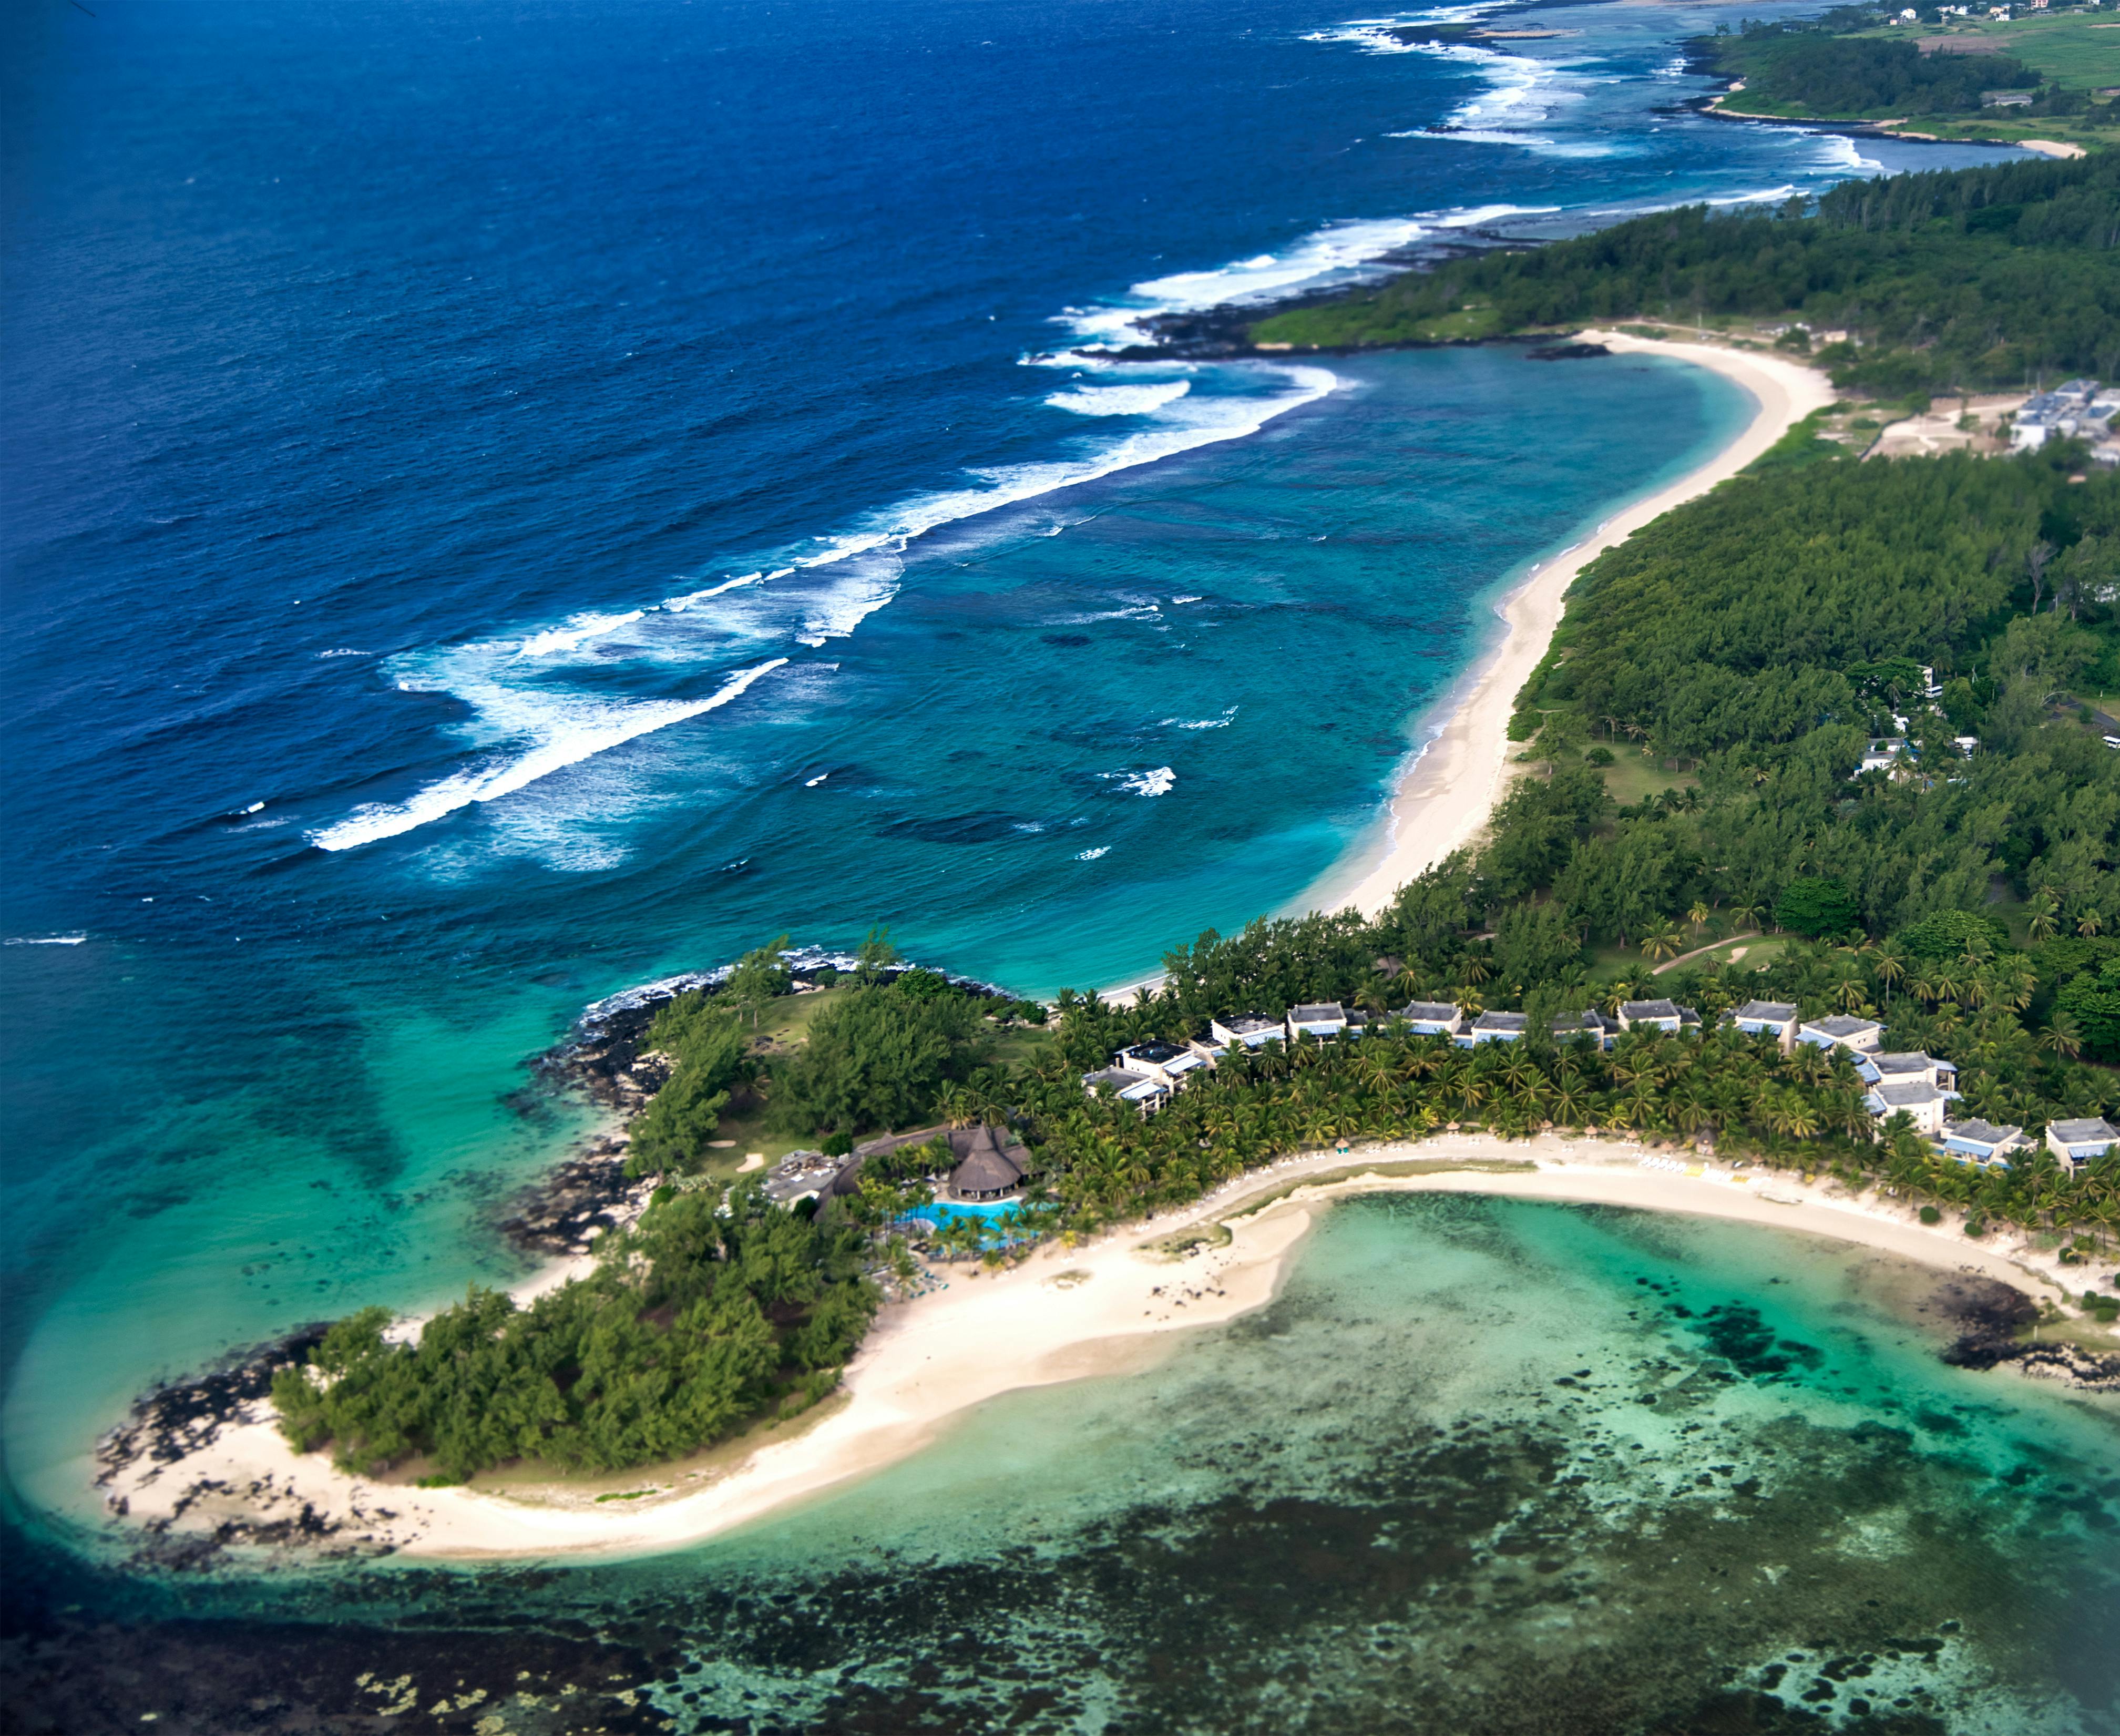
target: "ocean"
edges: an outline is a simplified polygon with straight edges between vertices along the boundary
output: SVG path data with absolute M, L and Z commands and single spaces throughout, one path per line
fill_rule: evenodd
M 4 540 L 9 787 L 4 879 L 4 1500 L 21 1537 L 77 1544 L 83 1448 L 146 1384 L 308 1320 L 378 1300 L 409 1308 L 522 1269 L 493 1231 L 495 1206 L 580 1137 L 586 1116 L 532 1090 L 523 1065 L 601 995 L 770 938 L 846 945 L 881 920 L 913 956 L 1037 994 L 1140 975 L 1170 942 L 1289 905 L 1375 835 L 1385 789 L 1492 630 L 1494 598 L 1531 563 L 1699 459 L 1746 413 L 1736 389 L 1690 368 L 1631 358 L 1539 363 L 1513 347 L 1252 364 L 1109 365 L 1072 353 L 1145 315 L 1349 280 L 1383 254 L 1464 228 L 1547 236 L 1681 202 L 1778 200 L 1851 175 L 1997 156 L 1703 121 L 1676 44 L 1736 7 L 1539 7 L 1518 50 L 1414 49 L 1321 4 L 634 4 L 477 0 L 266 8 L 207 0 L 12 7 L 5 62 Z

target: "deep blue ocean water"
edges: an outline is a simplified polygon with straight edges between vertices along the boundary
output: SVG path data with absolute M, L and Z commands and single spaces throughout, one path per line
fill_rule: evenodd
M 1735 389 L 1687 368 L 1622 360 L 1541 365 L 1504 348 L 1286 365 L 1110 367 L 1065 353 L 1138 314 L 1318 282 L 1453 222 L 1555 234 L 1672 202 L 1778 197 L 1879 168 L 1992 158 L 1700 121 L 1674 44 L 1736 7 L 1546 7 L 1525 54 L 1404 51 L 1320 2 L 677 4 L 39 2 L 5 23 L 4 516 L 8 714 L 4 933 L 7 1487 L 36 1510 L 74 1486 L 85 1443 L 145 1381 L 306 1319 L 377 1299 L 408 1305 L 513 1269 L 484 1213 L 576 1131 L 567 1110 L 512 1104 L 524 1061 L 601 994 L 770 937 L 844 944 L 881 919 L 915 956 L 1032 991 L 1112 982 L 1192 933 L 1287 905 L 1360 845 L 1430 707 L 1475 656 L 1509 576 L 1708 450 L 1745 412 Z

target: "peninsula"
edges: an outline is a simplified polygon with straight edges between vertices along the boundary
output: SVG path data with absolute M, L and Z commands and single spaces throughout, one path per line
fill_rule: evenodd
M 1390 853 L 1351 868 L 1332 906 L 1173 947 L 1159 988 L 1122 1002 L 1062 990 L 1053 1009 L 903 964 L 880 930 L 858 956 L 794 969 L 784 937 L 648 1008 L 625 1065 L 649 1100 L 626 1130 L 637 1196 L 579 1265 L 518 1297 L 481 1292 L 421 1323 L 356 1315 L 270 1369 L 272 1409 L 252 1396 L 159 1454 L 121 1431 L 105 1451 L 103 1493 L 131 1521 L 261 1541 L 306 1513 L 343 1541 L 446 1555 L 642 1549 L 710 1533 L 910 1450 L 949 1416 L 1002 1389 L 1139 1362 L 1181 1327 L 1267 1300 L 1316 1199 L 1355 1187 L 1453 1188 L 1745 1217 L 2007 1282 L 2045 1331 L 2043 1356 L 2007 1338 L 1975 1349 L 2094 1384 L 2112 1381 L 2120 1208 L 2120 760 L 2106 696 L 2120 691 L 2120 469 L 2104 460 L 2119 397 L 2080 377 L 2005 440 L 1975 421 L 1956 451 L 1866 460 L 1885 422 L 1932 412 L 1939 391 L 1986 388 L 2035 347 L 2085 375 L 2115 350 L 2114 319 L 2084 287 L 2109 268 L 2120 181 L 2099 158 L 1886 182 L 1774 218 L 1676 213 L 1532 254 L 1470 261 L 1279 319 L 1341 342 L 1421 342 L 1467 311 L 1492 333 L 1563 326 L 1589 343 L 1654 345 L 1732 373 L 1761 407 L 1736 446 L 1535 573 L 1465 706 L 1400 789 Z M 1673 316 L 1687 303 L 1720 348 L 1612 327 Z M 1768 240 L 1805 268 L 1724 271 Z

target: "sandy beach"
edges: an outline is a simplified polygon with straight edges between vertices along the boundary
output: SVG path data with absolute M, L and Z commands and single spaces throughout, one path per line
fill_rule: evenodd
M 467 1560 L 651 1553 L 712 1537 L 895 1462 L 927 1444 L 965 1411 L 1012 1389 L 1141 1370 L 1176 1348 L 1184 1331 L 1230 1319 L 1271 1301 L 1313 1218 L 1337 1197 L 1381 1190 L 1476 1192 L 1520 1198 L 1592 1202 L 1725 1218 L 1831 1237 L 1868 1252 L 1997 1278 L 2040 1298 L 2060 1298 L 2068 1288 L 2053 1258 L 2007 1235 L 1973 1243 L 1952 1225 L 1924 1227 L 1905 1206 L 1768 1171 L 1737 1171 L 1621 1141 L 1547 1136 L 1518 1143 L 1471 1134 L 1287 1159 L 1250 1173 L 1194 1206 L 1076 1249 L 1049 1245 L 1014 1269 L 937 1268 L 945 1287 L 886 1310 L 847 1374 L 843 1397 L 761 1444 L 595 1482 L 507 1480 L 439 1490 L 352 1478 L 287 1448 L 263 1404 L 180 1461 L 134 1464 L 103 1492 L 132 1524 L 166 1523 L 166 1534 L 209 1534 L 220 1525 L 310 1524 L 328 1547 L 387 1548 L 411 1557 Z
M 1832 387 L 1823 374 L 1788 359 L 1706 344 L 1646 340 L 1614 332 L 1588 330 L 1581 341 L 1604 344 L 1616 352 L 1666 355 L 1713 370 L 1741 386 L 1758 407 L 1744 429 L 1708 461 L 1662 489 L 1614 513 L 1590 536 L 1537 565 L 1496 606 L 1503 633 L 1481 660 L 1430 714 L 1442 722 L 1403 773 L 1376 832 L 1282 912 L 1287 915 L 1355 905 L 1370 915 L 1387 906 L 1400 887 L 1477 838 L 1508 781 L 1513 761 L 1507 730 L 1517 695 L 1545 654 L 1563 614 L 1566 591 L 1585 565 L 1674 506 L 1704 493 L 1751 464 L 1801 419 L 1834 401 Z

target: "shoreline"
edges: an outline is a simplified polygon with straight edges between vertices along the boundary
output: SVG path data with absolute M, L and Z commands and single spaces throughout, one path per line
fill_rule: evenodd
M 1566 593 L 1583 566 L 1659 516 L 1743 471 L 1806 416 L 1835 401 L 1835 393 L 1823 373 L 1792 360 L 1703 343 L 1642 338 L 1593 327 L 1569 340 L 1604 344 L 1615 354 L 1662 355 L 1706 368 L 1740 385 L 1755 403 L 1750 419 L 1701 463 L 1651 494 L 1622 505 L 1588 535 L 1536 561 L 1491 606 L 1502 630 L 1419 718 L 1422 739 L 1401 764 L 1383 812 L 1320 877 L 1272 914 L 1290 918 L 1355 907 L 1369 918 L 1387 908 L 1402 886 L 1479 838 L 1513 776 L 1508 730 L 1516 696 L 1547 651 L 1564 611 Z M 1163 986 L 1164 974 L 1154 970 L 1099 990 L 1108 1002 Z
M 1950 1226 L 1922 1226 L 1908 1208 L 1773 1171 L 1735 1171 L 1697 1159 L 1649 1166 L 1648 1148 L 1635 1142 L 1549 1134 L 1511 1143 L 1488 1134 L 1455 1134 L 1363 1150 L 1288 1157 L 1239 1177 L 1206 1198 L 1073 1249 L 1051 1243 L 1013 1269 L 942 1268 L 940 1289 L 885 1310 L 847 1372 L 840 1394 L 777 1434 L 746 1436 L 690 1459 L 597 1479 L 565 1482 L 522 1473 L 481 1484 L 430 1489 L 337 1472 L 322 1454 L 294 1454 L 260 1401 L 174 1458 L 140 1454 L 105 1484 L 106 1542 L 135 1539 L 183 1564 L 225 1544 L 309 1548 L 323 1559 L 384 1554 L 448 1563 L 642 1557 L 701 1543 L 894 1464 L 935 1440 L 963 1413 L 1011 1390 L 1143 1371 L 1179 1349 L 1185 1330 L 1224 1323 L 1267 1305 L 1279 1292 L 1311 1224 L 1337 1198 L 1380 1191 L 1459 1192 L 1710 1216 L 1825 1236 L 1860 1251 L 1994 1279 L 2046 1300 L 2071 1293 L 2056 1260 L 2011 1234 L 1976 1243 Z
M 1345 857 L 1279 913 L 1289 916 L 1354 907 L 1372 918 L 1388 905 L 1400 887 L 1478 838 L 1512 777 L 1508 728 L 1517 695 L 1546 654 L 1564 611 L 1566 593 L 1584 565 L 1670 510 L 1707 492 L 1755 461 L 1803 417 L 1834 401 L 1834 392 L 1823 374 L 1793 361 L 1705 344 L 1647 339 L 1592 328 L 1578 333 L 1576 341 L 1604 344 L 1616 354 L 1664 355 L 1709 369 L 1737 384 L 1752 397 L 1757 407 L 1744 427 L 1699 466 L 1605 519 L 1592 533 L 1538 562 L 1495 606 L 1504 631 L 1423 720 L 1440 719 L 1400 773 L 1383 816 Z

